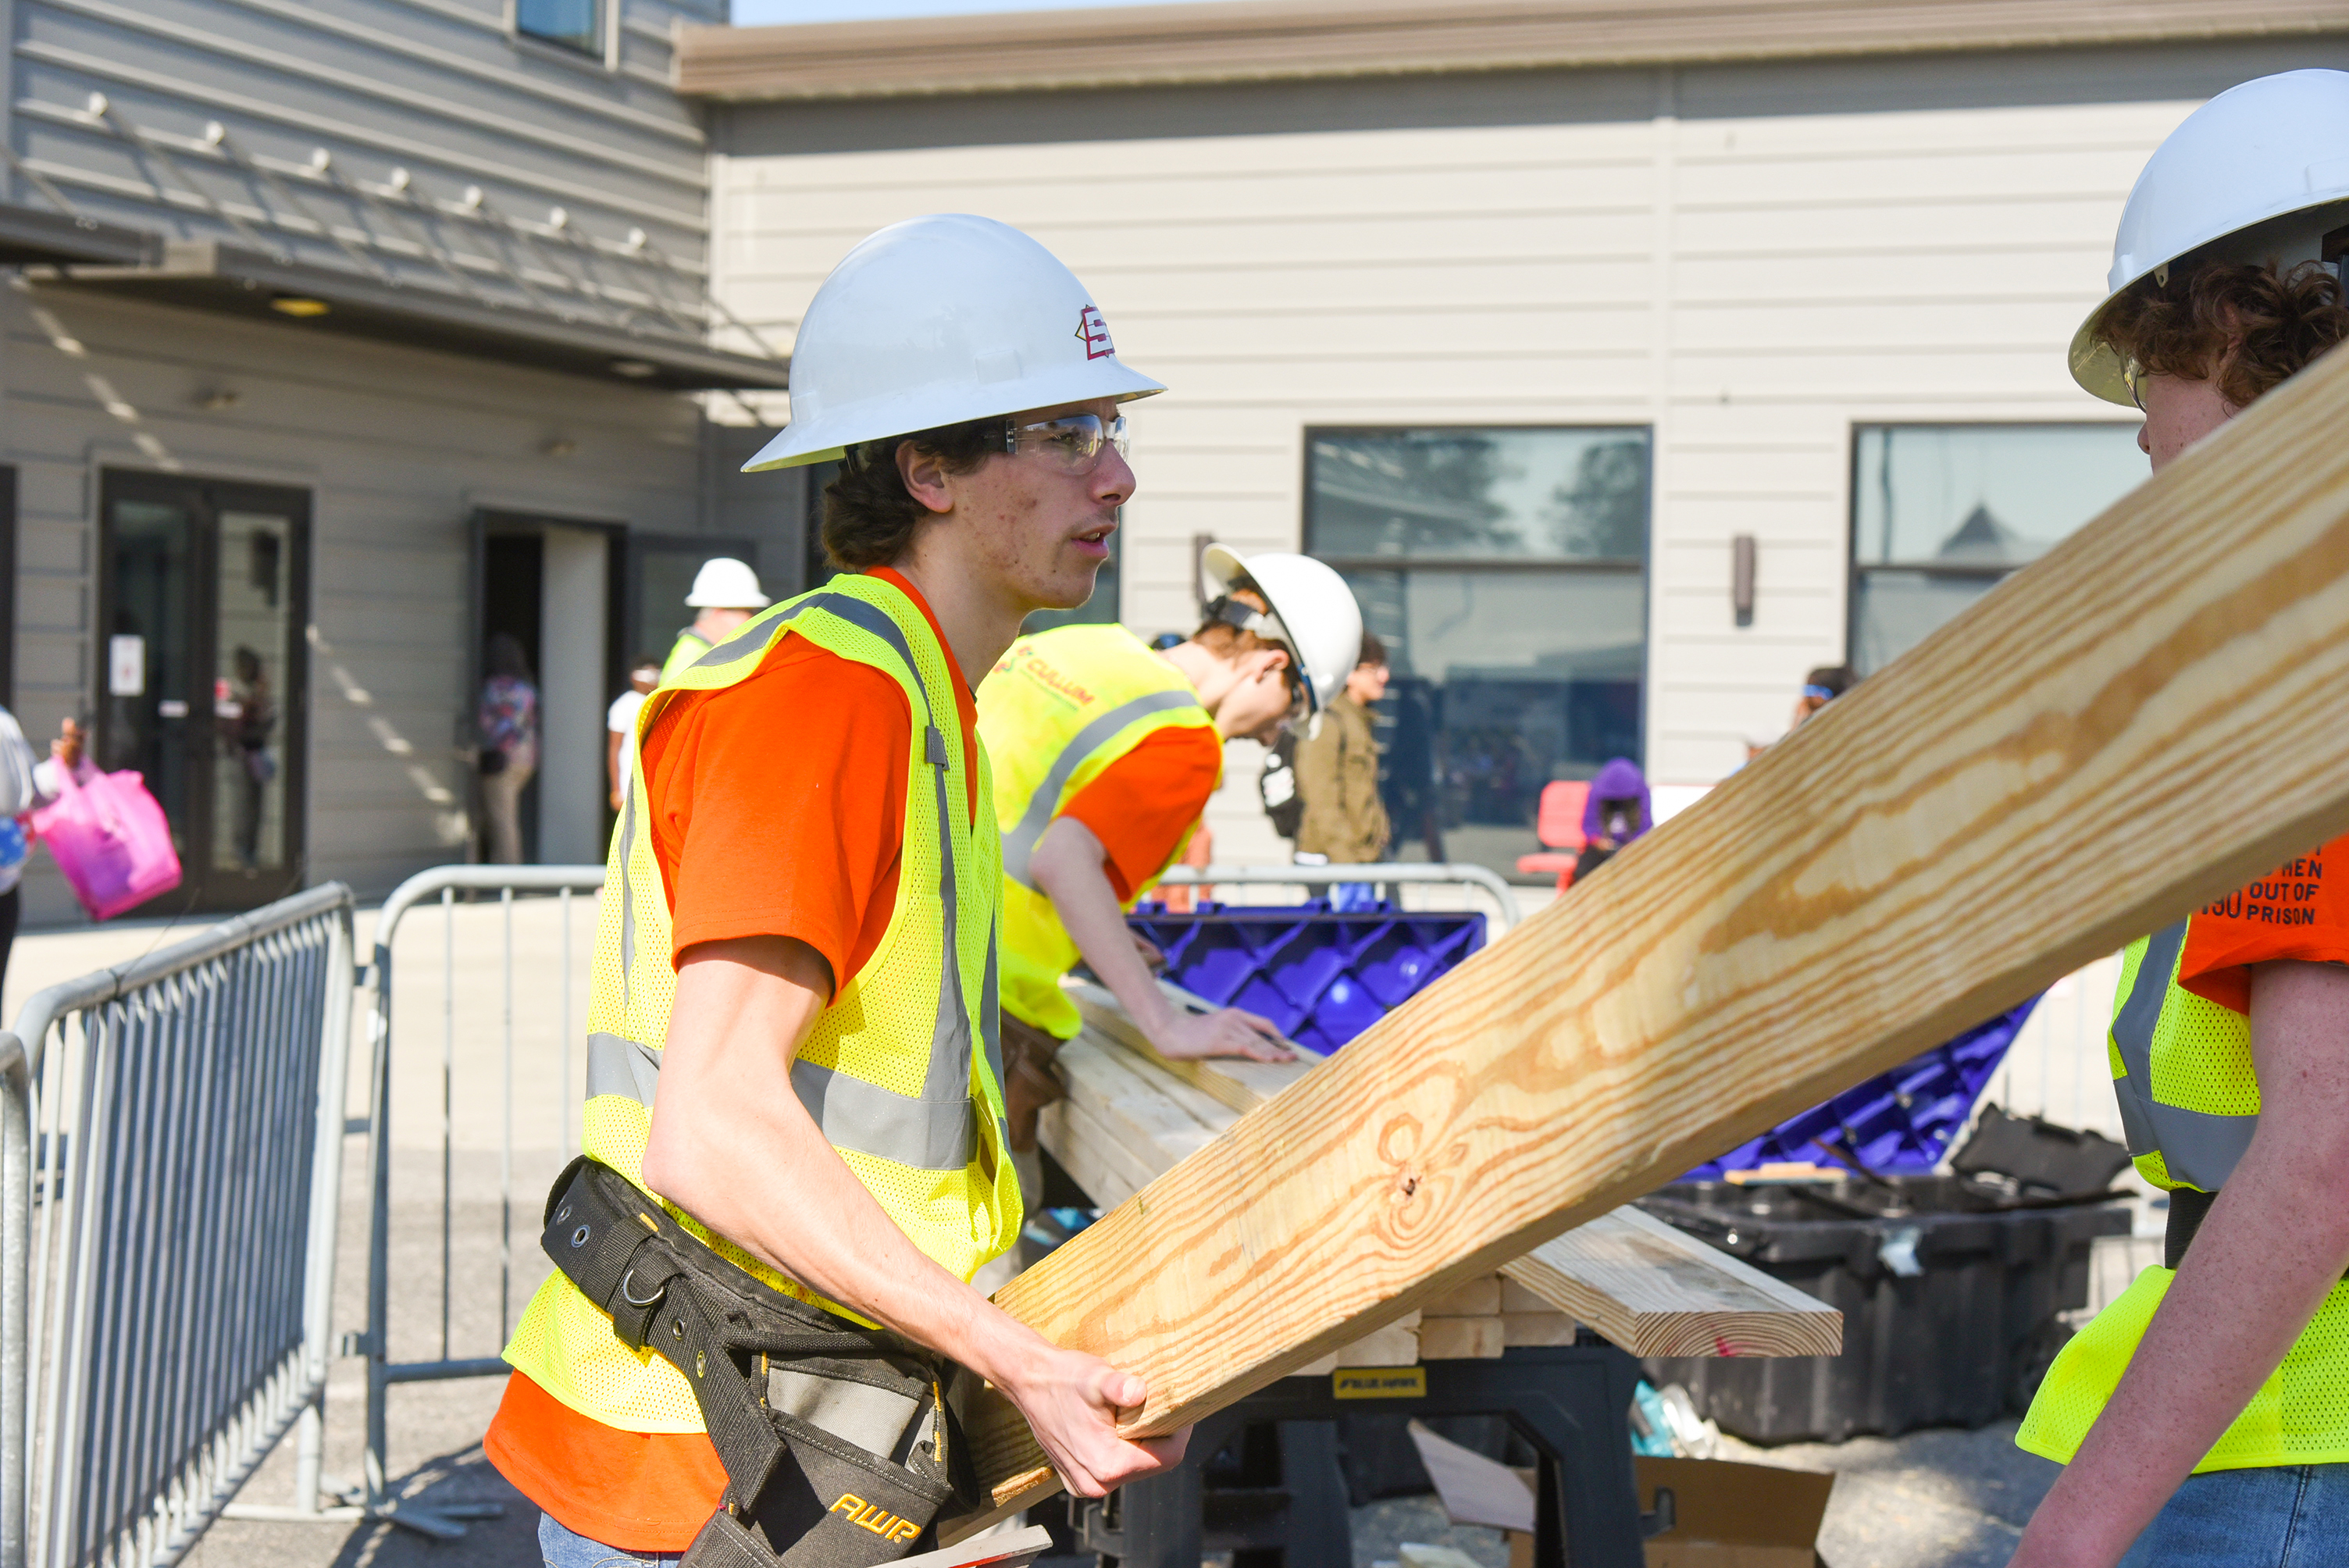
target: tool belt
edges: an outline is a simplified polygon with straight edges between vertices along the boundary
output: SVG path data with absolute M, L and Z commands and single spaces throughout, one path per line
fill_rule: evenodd
M 930 1525 L 949 1499 L 976 1500 L 977 1488 L 951 1405 L 955 1364 L 893 1333 L 865 1328 L 776 1290 L 710 1249 L 616 1171 L 584 1156 L 564 1168 L 549 1194 L 542 1245 L 565 1276 L 612 1318 L 615 1334 L 634 1350 L 653 1349 L 685 1376 L 729 1480 L 721 1505 L 684 1555 L 682 1568 L 874 1568 L 935 1543 Z

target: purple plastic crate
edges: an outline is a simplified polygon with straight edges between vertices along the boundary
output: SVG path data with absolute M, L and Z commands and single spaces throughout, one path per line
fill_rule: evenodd
M 1324 899 L 1296 905 L 1227 905 L 1206 902 L 1194 913 L 1176 914 L 1154 903 L 1136 906 L 1128 925 L 1167 954 L 1166 979 L 1217 1005 L 1238 1006 L 1268 1018 L 1289 1037 L 1325 1054 L 1335 1050 L 1485 944 L 1485 916 L 1479 913 L 1405 913 L 1388 903 L 1339 913 Z
M 1889 1174 L 1920 1174 L 1933 1171 L 1952 1140 L 1964 1129 L 1978 1099 L 2040 998 L 2035 997 L 1806 1112 L 1690 1171 L 1683 1181 L 1721 1180 L 1727 1172 L 1782 1162 L 1847 1165 L 1842 1146 L 1848 1144 L 1869 1171 Z

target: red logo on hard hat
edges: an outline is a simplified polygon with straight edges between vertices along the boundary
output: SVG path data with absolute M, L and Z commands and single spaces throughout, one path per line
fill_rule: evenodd
M 1087 304 L 1081 311 L 1078 327 L 1073 335 L 1084 342 L 1089 360 L 1112 356 L 1114 351 L 1109 330 L 1102 315 L 1094 305 Z

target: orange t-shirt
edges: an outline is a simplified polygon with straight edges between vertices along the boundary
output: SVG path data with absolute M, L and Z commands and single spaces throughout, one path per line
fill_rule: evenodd
M 1066 803 L 1060 814 L 1081 820 L 1098 839 L 1106 852 L 1105 872 L 1121 903 L 1130 899 L 1136 888 L 1165 867 L 1185 835 L 1200 819 L 1219 779 L 1223 755 L 1220 738 L 1211 727 L 1187 727 L 1158 729 L 1111 764 Z
M 864 965 L 885 931 L 895 903 L 911 743 L 908 702 L 893 677 L 791 636 L 749 678 L 723 690 L 672 698 L 641 741 L 652 842 L 671 909 L 674 958 L 698 943 L 752 935 L 793 936 L 823 954 L 837 980 Z M 484 1455 L 528 1498 L 569 1530 L 624 1552 L 683 1552 L 719 1505 L 726 1478 L 714 1449 L 704 1434 L 648 1434 L 613 1429 L 569 1408 L 517 1371 L 483 1439 Z M 976 707 L 968 684 L 955 671 L 955 696 L 964 738 L 968 810 L 977 816 Z M 901 575 L 884 567 L 872 573 L 908 593 L 946 642 L 923 596 Z
M 2178 971 L 2178 984 L 2201 997 L 2246 1015 L 2249 1009 L 2250 965 L 2281 959 L 2349 964 L 2349 836 L 2344 836 L 2282 866 L 2271 875 L 2196 912 L 2189 923 Z M 2328 883 L 2324 867 L 2328 856 L 2341 875 Z

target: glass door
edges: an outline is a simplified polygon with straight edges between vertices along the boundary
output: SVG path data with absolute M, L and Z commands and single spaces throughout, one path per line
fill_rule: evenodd
M 109 472 L 102 482 L 100 650 L 105 674 L 97 716 L 98 756 L 106 768 L 138 769 L 165 810 L 183 867 L 183 885 L 153 903 L 152 913 L 250 908 L 295 891 L 303 880 L 306 688 L 305 645 L 309 498 L 305 491 L 140 473 Z

